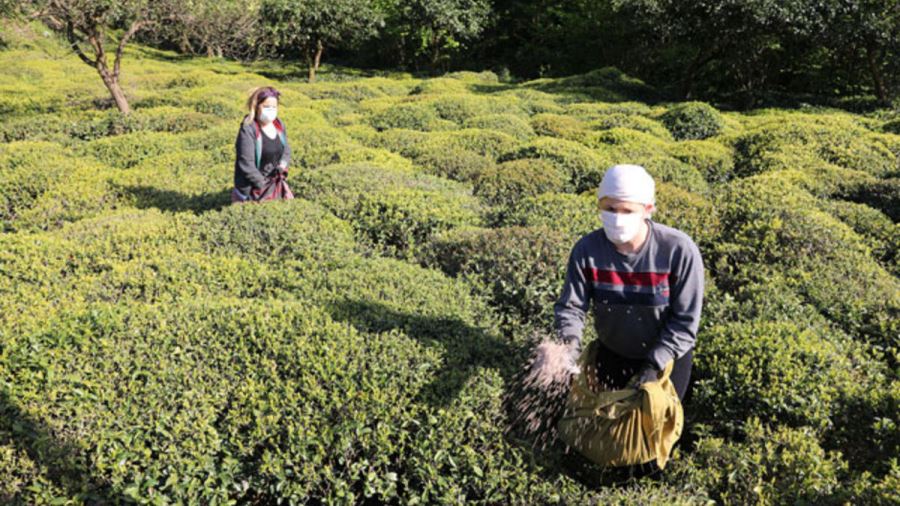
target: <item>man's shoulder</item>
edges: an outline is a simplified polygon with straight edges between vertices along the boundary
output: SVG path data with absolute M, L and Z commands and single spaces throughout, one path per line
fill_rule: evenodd
M 679 250 L 688 252 L 692 254 L 696 252 L 699 254 L 699 249 L 691 237 L 686 233 L 680 230 L 654 221 L 653 228 L 654 238 L 659 245 L 675 251 Z
M 590 232 L 581 236 L 575 243 L 573 247 L 573 252 L 577 252 L 581 254 L 587 254 L 593 251 L 597 251 L 600 247 L 604 238 L 603 232 L 602 228 L 598 228 Z

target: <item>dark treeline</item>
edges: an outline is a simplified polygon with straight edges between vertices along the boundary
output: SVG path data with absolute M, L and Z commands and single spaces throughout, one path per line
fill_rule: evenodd
M 672 99 L 703 99 L 737 107 L 749 107 L 781 100 L 831 100 L 840 97 L 859 97 L 862 102 L 886 104 L 900 96 L 900 0 L 693 0 L 570 0 L 562 2 L 543 0 L 263 0 L 253 3 L 234 0 L 197 0 L 186 4 L 171 3 L 175 10 L 163 15 L 154 4 L 165 6 L 171 2 L 91 0 L 34 0 L 18 4 L 33 17 L 66 5 L 83 17 L 85 12 L 117 11 L 106 20 L 126 31 L 135 17 L 127 11 L 152 12 L 148 17 L 167 21 L 147 24 L 133 36 L 138 40 L 187 53 L 243 59 L 278 57 L 304 61 L 312 81 L 322 60 L 367 67 L 432 72 L 460 69 L 493 69 L 517 78 L 574 74 L 612 65 L 651 84 Z M 54 20 L 64 34 L 66 22 Z

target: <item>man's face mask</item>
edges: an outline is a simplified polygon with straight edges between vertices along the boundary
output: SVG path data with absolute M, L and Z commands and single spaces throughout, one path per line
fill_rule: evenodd
M 615 244 L 623 244 L 633 240 L 640 230 L 640 226 L 644 219 L 645 212 L 635 212 L 619 213 L 605 210 L 601 212 L 601 218 L 603 225 L 603 230 L 609 240 Z

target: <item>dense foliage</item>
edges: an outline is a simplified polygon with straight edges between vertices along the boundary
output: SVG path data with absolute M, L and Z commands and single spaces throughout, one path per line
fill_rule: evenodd
M 16 3 L 0 1 L 0 16 L 18 13 L 40 17 L 88 53 L 110 33 L 117 42 L 132 37 L 178 52 L 249 60 L 276 55 L 306 64 L 308 78 L 313 79 L 322 59 L 357 66 L 437 72 L 458 69 L 496 68 L 502 79 L 568 75 L 611 66 L 654 84 L 662 95 L 678 100 L 699 99 L 746 109 L 764 104 L 800 104 L 813 102 L 861 109 L 888 104 L 900 97 L 900 0 L 737 1 L 733 0 L 578 0 L 561 3 L 542 0 L 233 0 L 194 0 L 190 2 L 131 0 L 30 0 Z
M 491 72 L 457 72 L 426 80 L 398 73 L 375 77 L 325 68 L 316 84 L 289 79 L 306 66 L 266 61 L 248 64 L 181 56 L 140 45 L 126 46 L 123 85 L 133 111 L 126 117 L 111 109 L 95 72 L 37 25 L 9 24 L 0 56 L 0 275 L 0 502 L 16 504 L 455 504 L 467 502 L 486 504 L 897 504 L 900 485 L 900 265 L 897 257 L 900 147 L 895 118 L 815 108 L 724 112 L 704 103 L 653 103 L 657 90 L 614 69 L 510 85 Z M 689 232 L 701 248 L 709 276 L 705 310 L 695 355 L 694 384 L 685 405 L 688 429 L 663 478 L 623 487 L 597 487 L 586 477 L 598 474 L 555 446 L 540 452 L 508 428 L 504 399 L 536 338 L 547 332 L 567 255 L 577 237 L 600 226 L 594 192 L 606 166 L 616 162 L 645 164 L 658 181 L 657 221 Z M 268 83 L 283 91 L 280 112 L 295 156 L 289 179 L 298 199 L 262 205 L 230 206 L 234 141 L 248 90 Z

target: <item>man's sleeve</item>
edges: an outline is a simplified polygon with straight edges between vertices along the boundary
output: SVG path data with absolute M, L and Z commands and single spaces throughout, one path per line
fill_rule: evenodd
M 237 167 L 247 178 L 255 188 L 260 189 L 264 187 L 267 183 L 266 179 L 256 167 L 255 156 L 255 140 L 245 130 L 242 126 L 239 130 L 236 142 Z
M 650 351 L 647 360 L 661 371 L 670 360 L 679 358 L 694 347 L 699 324 L 704 292 L 704 268 L 699 248 L 691 241 L 683 252 L 675 274 L 674 282 L 670 287 L 670 312 L 656 345 Z
M 576 244 L 569 256 L 563 289 L 561 295 L 554 306 L 554 324 L 559 340 L 565 342 L 576 341 L 580 345 L 583 332 L 585 316 L 589 308 L 590 289 L 583 272 L 582 267 L 584 260 L 581 254 L 580 244 Z

